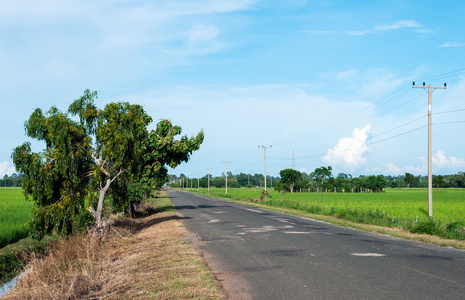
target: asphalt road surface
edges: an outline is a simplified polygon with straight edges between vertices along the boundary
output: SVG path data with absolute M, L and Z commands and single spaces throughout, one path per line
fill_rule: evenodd
M 173 204 L 185 219 L 186 226 L 192 233 L 190 237 L 204 254 L 218 279 L 222 281 L 230 299 L 465 299 L 465 251 L 413 242 L 373 233 L 366 233 L 309 219 L 228 202 L 175 190 L 167 190 Z

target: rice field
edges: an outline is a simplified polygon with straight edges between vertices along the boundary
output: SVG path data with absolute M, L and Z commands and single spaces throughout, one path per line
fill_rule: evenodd
M 33 203 L 25 199 L 24 195 L 21 188 L 14 188 L 8 187 L 6 188 L 0 188 L 0 248 L 11 243 L 13 243 L 23 238 L 28 236 L 29 231 L 28 226 L 28 222 L 32 215 L 33 211 Z
M 465 240 L 465 189 L 441 189 L 439 193 L 434 189 L 433 196 L 433 218 L 428 218 L 428 194 L 427 189 L 388 189 L 383 193 L 287 193 L 283 194 L 268 188 L 268 197 L 262 203 L 270 206 L 294 209 L 314 214 L 328 215 L 361 223 L 393 227 L 399 227 L 407 229 L 412 232 L 427 233 L 449 238 Z M 262 189 L 256 188 L 248 189 L 244 188 L 228 189 L 229 194 L 225 195 L 225 189 L 211 189 L 208 193 L 205 188 L 199 191 L 195 188 L 191 191 L 213 196 L 224 197 L 250 202 L 251 199 L 259 199 Z

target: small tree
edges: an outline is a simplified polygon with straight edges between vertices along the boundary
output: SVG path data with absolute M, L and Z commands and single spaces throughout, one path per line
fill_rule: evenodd
M 410 185 L 415 183 L 415 178 L 413 174 L 409 173 L 405 173 L 404 180 L 404 181 L 407 185 L 408 187 L 408 191 L 410 186 Z
M 312 177 L 319 183 L 319 187 L 321 188 L 324 182 L 325 177 L 326 178 L 330 178 L 332 175 L 331 170 L 332 172 L 332 167 L 330 166 L 326 167 L 322 166 L 323 167 L 317 168 L 309 175 Z M 321 192 L 320 197 L 320 201 L 322 204 L 322 189 Z
M 436 175 L 438 176 L 433 176 L 432 183 L 434 185 L 437 187 L 437 192 L 439 192 L 439 187 L 442 187 L 444 184 L 445 183 L 444 178 L 442 175 Z

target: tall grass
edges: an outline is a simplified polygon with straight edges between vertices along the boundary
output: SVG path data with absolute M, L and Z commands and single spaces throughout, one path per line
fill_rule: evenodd
M 388 189 L 383 193 L 288 193 L 284 194 L 268 189 L 268 196 L 262 203 L 270 206 L 294 209 L 314 214 L 327 215 L 360 223 L 403 228 L 415 233 L 431 234 L 450 239 L 465 240 L 465 189 L 442 189 L 439 193 L 435 191 L 433 197 L 433 218 L 428 217 L 428 202 L 427 189 Z M 243 201 L 249 201 L 253 199 L 259 199 L 262 189 L 256 188 L 248 189 L 243 188 L 239 189 L 228 189 L 227 196 L 224 189 L 211 189 L 209 193 L 205 190 L 201 190 L 200 193 L 208 194 L 212 196 L 231 198 Z M 199 192 L 194 188 L 193 192 Z
M 0 188 L 0 248 L 28 236 L 29 231 L 28 226 L 28 220 L 32 217 L 33 209 L 33 203 L 25 199 L 21 188 L 12 188 L 8 187 L 6 188 Z

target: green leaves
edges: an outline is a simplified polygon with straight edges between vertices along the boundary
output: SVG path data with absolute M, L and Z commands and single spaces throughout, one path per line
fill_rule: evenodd
M 144 180 L 151 182 L 151 184 L 159 187 L 165 183 L 167 175 L 166 165 L 172 168 L 177 167 L 180 163 L 188 161 L 192 152 L 198 150 L 204 139 L 204 132 L 199 132 L 197 136 L 189 138 L 183 135 L 179 140 L 175 140 L 175 137 L 181 133 L 181 127 L 177 126 L 173 126 L 169 120 L 161 120 L 157 125 L 156 129 L 151 131 L 148 136 L 143 142 L 143 146 L 145 150 L 144 160 L 145 164 Z
M 33 153 L 29 143 L 25 143 L 13 150 L 12 157 L 17 170 L 24 174 L 23 183 L 24 194 L 31 195 L 37 207 L 31 226 L 33 235 L 39 238 L 54 231 L 61 234 L 67 235 L 83 228 L 92 219 L 87 209 L 90 205 L 95 207 L 97 201 L 104 201 L 96 196 L 98 190 L 102 191 L 103 198 L 106 192 L 102 187 L 108 183 L 113 184 L 108 191 L 117 207 L 122 210 L 129 205 L 129 199 L 134 202 L 134 197 L 149 189 L 162 186 L 167 180 L 168 176 L 165 165 L 175 167 L 183 162 L 187 162 L 192 152 L 198 150 L 204 138 L 203 132 L 192 138 L 184 136 L 178 140 L 174 138 L 181 133 L 181 127 L 172 125 L 169 120 L 160 120 L 156 129 L 149 132 L 147 128 L 153 119 L 144 111 L 142 106 L 126 102 L 110 103 L 102 109 L 96 108 L 94 101 L 99 95 L 87 89 L 81 97 L 73 102 L 65 114 L 53 106 L 45 115 L 41 109 L 36 109 L 25 123 L 26 134 L 31 138 L 45 142 L 46 146 L 41 152 Z M 79 116 L 79 122 L 73 121 L 70 116 Z

